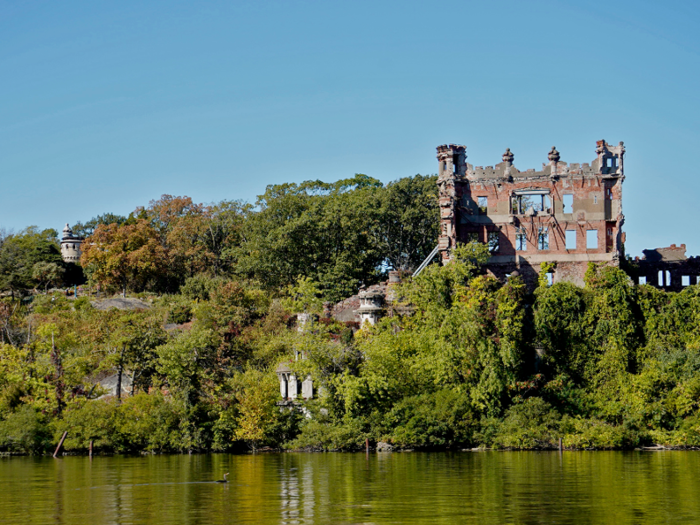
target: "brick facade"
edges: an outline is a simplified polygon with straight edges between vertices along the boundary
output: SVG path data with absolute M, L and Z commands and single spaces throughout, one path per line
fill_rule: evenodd
M 624 145 L 612 146 L 602 140 L 596 143 L 596 158 L 590 163 L 579 164 L 562 162 L 558 151 L 553 147 L 541 169 L 520 171 L 514 166 L 514 154 L 508 149 L 502 157 L 502 162 L 492 167 L 475 167 L 466 162 L 466 148 L 456 144 L 438 146 L 439 175 L 438 179 L 441 227 L 439 246 L 443 262 L 451 260 L 451 250 L 456 244 L 476 240 L 487 243 L 492 254 L 487 267 L 489 272 L 501 279 L 517 270 L 531 288 L 535 286 L 542 262 L 555 263 L 552 282 L 568 281 L 581 285 L 589 262 L 618 266 L 623 253 L 622 183 L 624 179 Z

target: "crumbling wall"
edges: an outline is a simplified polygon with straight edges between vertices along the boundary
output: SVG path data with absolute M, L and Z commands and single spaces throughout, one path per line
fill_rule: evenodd
M 700 283 L 700 257 L 686 257 L 686 244 L 677 245 L 673 244 L 667 247 L 643 250 L 644 256 L 641 258 L 637 257 L 630 263 L 628 271 L 633 279 L 637 284 L 648 284 L 664 290 L 677 292 L 682 290 L 686 287 Z
M 475 167 L 466 162 L 466 148 L 452 144 L 438 147 L 441 230 L 439 245 L 443 262 L 449 262 L 454 244 L 476 241 L 488 244 L 491 254 L 487 270 L 494 275 L 508 275 L 517 271 L 531 288 L 536 286 L 540 263 L 555 262 L 554 281 L 569 281 L 581 285 L 589 262 L 618 266 L 623 249 L 622 183 L 624 179 L 624 145 L 612 146 L 603 140 L 596 143 L 596 158 L 590 163 L 579 164 L 562 162 L 558 151 L 553 147 L 548 155 L 549 163 L 543 164 L 540 172 L 533 169 L 519 171 L 514 164 L 514 155 L 508 148 L 502 157 L 502 162 L 493 166 Z

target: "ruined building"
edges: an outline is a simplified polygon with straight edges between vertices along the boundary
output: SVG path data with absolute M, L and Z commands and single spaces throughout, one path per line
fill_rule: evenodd
M 603 140 L 596 143 L 596 158 L 590 163 L 562 163 L 559 152 L 553 146 L 542 169 L 521 171 L 514 166 L 514 155 L 508 148 L 502 157 L 502 162 L 492 167 L 475 167 L 467 162 L 466 147 L 452 144 L 437 147 L 439 174 L 438 180 L 441 229 L 438 246 L 443 263 L 452 259 L 451 249 L 458 243 L 477 241 L 487 243 L 491 254 L 487 271 L 501 279 L 517 271 L 531 288 L 536 284 L 541 262 L 556 263 L 549 278 L 552 282 L 569 281 L 581 286 L 589 262 L 618 266 L 623 253 L 624 234 L 621 229 L 624 222 L 621 202 L 624 173 L 624 145 L 612 146 Z
M 673 244 L 668 247 L 644 250 L 642 258 L 636 257 L 630 266 L 630 271 L 638 284 L 649 284 L 667 291 L 680 291 L 685 287 L 700 283 L 700 256 L 690 257 L 686 256 L 686 244 L 677 245 Z

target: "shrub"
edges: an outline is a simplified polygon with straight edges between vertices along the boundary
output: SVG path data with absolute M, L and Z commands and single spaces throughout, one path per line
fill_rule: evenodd
M 538 449 L 555 448 L 558 444 L 558 438 L 560 434 L 559 426 L 561 415 L 552 408 L 550 404 L 540 398 L 532 397 L 527 399 L 522 403 L 511 406 L 507 411 L 503 420 L 496 428 L 491 445 L 497 448 L 526 449 Z
M 28 405 L 23 405 L 16 411 L 10 414 L 5 420 L 0 422 L 0 449 L 15 452 L 33 454 L 40 454 L 51 448 L 51 437 L 48 431 L 46 417 L 39 413 L 32 407 Z
M 625 428 L 619 426 L 615 426 L 602 420 L 593 419 L 575 418 L 567 416 L 563 418 L 561 426 L 563 437 L 563 444 L 565 448 L 576 449 L 611 449 L 623 447 L 626 442 Z
M 180 417 L 176 407 L 158 391 L 152 395 L 142 392 L 128 398 L 120 405 L 116 414 L 115 429 L 119 436 L 119 449 L 123 451 L 141 451 L 160 452 L 178 449 Z
M 473 442 L 473 437 L 477 424 L 468 397 L 453 389 L 446 389 L 435 392 L 406 398 L 395 405 L 386 418 L 388 424 L 394 427 L 387 439 L 404 448 L 449 448 L 466 445 Z
M 95 400 L 77 399 L 67 406 L 63 413 L 63 419 L 55 420 L 53 425 L 55 429 L 54 438 L 57 442 L 64 431 L 69 431 L 63 447 L 67 450 L 87 450 L 91 440 L 95 449 L 111 451 L 115 449 L 115 418 L 117 407 L 116 399 L 99 399 Z

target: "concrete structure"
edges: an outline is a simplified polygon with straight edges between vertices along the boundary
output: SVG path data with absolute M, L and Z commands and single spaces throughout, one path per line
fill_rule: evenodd
M 366 321 L 374 325 L 379 319 L 385 315 L 403 314 L 407 308 L 394 304 L 394 293 L 393 288 L 401 282 L 401 271 L 390 271 L 387 281 L 363 288 L 356 294 L 334 305 L 329 305 L 326 315 L 338 321 L 356 323 L 360 326 Z
M 79 263 L 82 252 L 81 251 L 81 245 L 84 239 L 74 234 L 67 222 L 62 233 L 62 237 L 60 245 L 62 258 L 64 262 Z
M 475 240 L 488 243 L 491 254 L 487 267 L 490 274 L 503 279 L 516 270 L 531 288 L 535 286 L 542 262 L 555 263 L 551 281 L 568 281 L 581 285 L 589 262 L 618 266 L 623 253 L 622 183 L 624 179 L 624 145 L 612 146 L 602 139 L 596 143 L 596 157 L 591 163 L 569 164 L 561 161 L 559 152 L 553 146 L 541 170 L 519 171 L 514 164 L 514 154 L 507 148 L 501 162 L 492 167 L 475 167 L 466 162 L 466 147 L 452 144 L 437 147 L 439 174 L 438 180 L 441 229 L 438 246 L 444 264 L 451 259 L 454 245 Z
M 700 257 L 686 257 L 686 244 L 677 245 L 673 244 L 669 247 L 643 250 L 644 256 L 641 258 L 637 257 L 630 265 L 630 271 L 638 284 L 648 284 L 669 291 L 679 291 L 688 286 L 700 283 Z
M 359 322 L 361 326 L 366 322 L 373 325 L 379 320 L 383 313 L 383 305 L 385 300 L 386 290 L 374 289 L 376 290 L 364 290 L 359 293 L 360 305 L 356 312 L 357 316 L 359 316 Z

